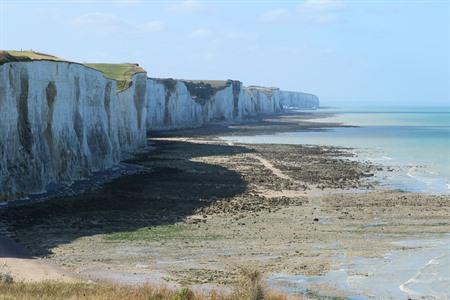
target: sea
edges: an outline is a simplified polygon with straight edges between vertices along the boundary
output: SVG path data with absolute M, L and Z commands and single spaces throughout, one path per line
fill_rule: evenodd
M 396 250 L 388 252 L 383 257 L 365 258 L 367 257 L 349 258 L 344 256 L 336 259 L 342 261 L 339 268 L 322 275 L 311 276 L 301 275 L 274 274 L 268 278 L 268 285 L 283 292 L 294 295 L 307 295 L 313 293 L 321 299 L 368 300 L 372 299 L 391 300 L 423 300 L 427 299 L 446 300 L 450 299 L 450 236 L 446 235 L 439 238 L 418 240 L 401 240 L 394 243 L 395 245 L 405 247 L 405 250 Z M 334 298 L 320 294 L 324 286 L 348 296 Z
M 388 171 L 380 172 L 375 179 L 385 188 L 431 194 L 450 195 L 450 106 L 445 107 L 381 107 L 321 108 L 314 112 L 308 111 L 302 113 L 313 114 L 313 122 L 335 123 L 348 126 L 333 127 L 312 131 L 300 131 L 252 136 L 231 136 L 223 137 L 226 141 L 245 143 L 266 143 L 327 145 L 351 148 L 358 160 L 369 161 L 385 167 Z M 275 274 L 268 281 L 269 285 L 292 294 L 307 294 L 312 285 L 323 284 L 331 286 L 350 296 L 343 298 L 348 300 L 383 299 L 450 299 L 450 235 L 438 236 L 425 240 L 406 240 L 397 242 L 410 250 L 389 252 L 385 257 L 370 259 L 361 257 L 348 263 L 342 263 L 340 269 L 331 271 L 327 274 L 320 276 L 291 275 Z M 370 276 L 362 276 L 357 274 L 370 274 Z
M 311 114 L 317 115 L 317 119 L 311 119 L 316 122 L 338 123 L 349 127 L 334 127 L 317 131 L 302 131 L 279 133 L 268 135 L 223 137 L 226 140 L 244 143 L 267 143 L 328 145 L 352 148 L 358 159 L 370 161 L 377 164 L 393 168 L 386 172 L 379 173 L 377 179 L 382 186 L 393 189 L 434 194 L 450 194 L 450 106 L 445 107 L 383 107 L 321 108 Z

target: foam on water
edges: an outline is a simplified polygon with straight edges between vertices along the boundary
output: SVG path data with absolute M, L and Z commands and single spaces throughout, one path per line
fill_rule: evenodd
M 450 299 L 450 236 L 445 236 L 441 238 L 426 240 L 416 240 L 400 241 L 395 244 L 406 249 L 402 250 L 395 250 L 388 253 L 383 258 L 359 258 L 347 260 L 343 259 L 339 270 L 333 270 L 322 276 L 288 275 L 279 274 L 270 277 L 268 281 L 271 286 L 291 294 L 307 294 L 310 290 L 319 295 L 325 291 L 334 291 L 339 294 L 345 294 L 347 299 Z
M 447 253 L 432 259 L 411 278 L 399 286 L 400 290 L 410 295 L 418 297 L 425 297 L 428 295 L 433 295 L 433 297 L 440 299 L 448 299 L 449 295 L 450 283 L 449 272 L 450 274 L 450 255 Z

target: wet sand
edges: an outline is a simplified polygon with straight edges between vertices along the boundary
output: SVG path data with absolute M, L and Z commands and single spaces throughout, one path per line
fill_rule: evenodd
M 153 133 L 149 141 L 155 149 L 138 155 L 130 163 L 139 165 L 142 169 L 141 173 L 127 175 L 80 195 L 0 210 L 1 225 L 7 234 L 29 248 L 32 253 L 86 279 L 109 280 L 126 283 L 163 282 L 176 285 L 215 286 L 225 287 L 236 282 L 240 266 L 257 266 L 267 277 L 276 274 L 307 275 L 321 275 L 340 268 L 343 261 L 358 258 L 380 258 L 390 251 L 407 249 L 395 241 L 408 239 L 439 238 L 450 232 L 450 197 L 388 191 L 378 188 L 372 177 L 381 167 L 355 161 L 349 149 L 315 146 L 289 145 L 250 145 L 226 143 L 217 137 L 224 135 L 262 133 L 297 130 L 322 130 L 315 124 L 306 123 L 305 116 L 290 115 L 248 124 L 159 133 Z M 319 292 L 335 296 L 346 293 L 335 289 L 320 287 Z

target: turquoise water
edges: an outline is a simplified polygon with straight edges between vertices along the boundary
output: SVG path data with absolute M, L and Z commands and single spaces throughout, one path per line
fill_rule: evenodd
M 382 165 L 393 166 L 395 171 L 382 174 L 378 178 L 382 184 L 390 188 L 438 194 L 450 194 L 450 107 L 395 107 L 391 108 L 333 108 L 319 109 L 318 112 L 329 112 L 335 114 L 331 117 L 313 121 L 334 122 L 349 125 L 354 125 L 359 127 L 337 127 L 322 131 L 306 132 L 291 132 L 268 135 L 237 137 L 225 137 L 226 140 L 247 143 L 276 143 L 330 145 L 354 148 L 360 159 L 369 160 Z

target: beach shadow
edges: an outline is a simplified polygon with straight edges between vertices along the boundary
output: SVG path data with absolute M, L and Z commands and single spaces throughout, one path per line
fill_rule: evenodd
M 246 190 L 247 184 L 238 173 L 218 165 L 192 161 L 191 158 L 219 155 L 225 155 L 249 152 L 250 150 L 240 146 L 196 144 L 185 142 L 160 140 L 152 142 L 156 149 L 140 154 L 130 162 L 143 166 L 144 170 L 138 174 L 124 176 L 104 185 L 100 188 L 77 196 L 49 200 L 38 203 L 0 209 L 0 219 L 15 240 L 29 248 L 34 256 L 48 256 L 56 246 L 69 243 L 80 237 L 130 231 L 153 226 L 174 224 L 193 214 L 199 209 L 221 199 L 226 199 L 242 193 Z
M 196 128 L 150 131 L 149 135 L 153 136 L 168 137 L 209 137 L 232 136 L 247 136 L 272 134 L 285 132 L 316 131 L 327 131 L 337 127 L 355 127 L 332 122 L 316 122 L 314 119 L 330 117 L 334 115 L 330 113 L 304 112 L 289 112 L 281 114 L 268 115 L 244 119 L 241 123 L 232 123 L 228 124 L 220 123 L 212 123 L 202 127 Z

